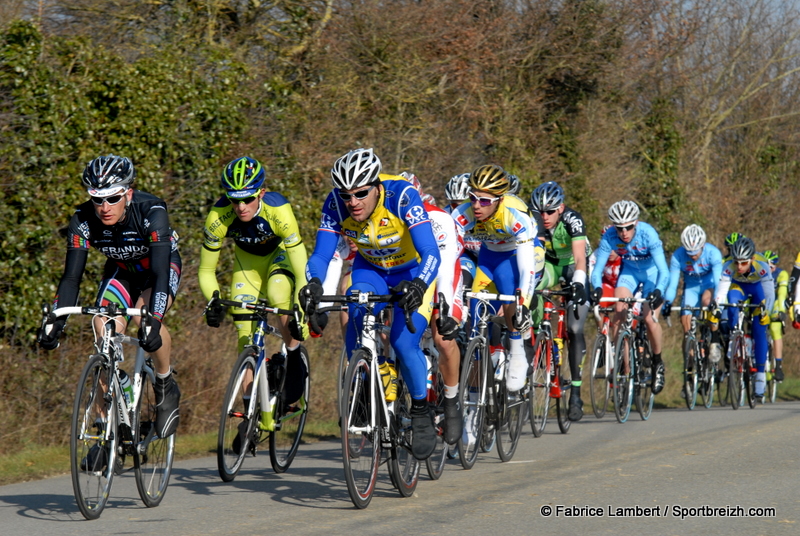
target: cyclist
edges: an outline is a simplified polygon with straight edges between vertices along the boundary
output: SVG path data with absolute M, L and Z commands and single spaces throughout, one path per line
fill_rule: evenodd
M 789 275 L 787 271 L 777 266 L 779 262 L 780 258 L 777 251 L 771 250 L 765 250 L 762 255 L 768 260 L 771 269 L 775 288 L 775 300 L 774 305 L 770 313 L 770 323 L 769 328 L 772 340 L 773 353 L 775 357 L 776 365 L 774 373 L 774 377 L 776 381 L 781 382 L 784 380 L 784 373 L 782 369 L 782 337 L 787 316 L 786 310 L 789 282 Z
M 643 285 L 642 291 L 648 301 L 643 308 L 648 336 L 653 352 L 653 367 L 655 371 L 652 381 L 652 392 L 657 395 L 664 388 L 665 374 L 662 358 L 662 330 L 658 320 L 659 309 L 663 301 L 663 293 L 669 281 L 669 270 L 666 261 L 662 243 L 657 232 L 651 225 L 639 221 L 639 207 L 634 201 L 622 200 L 612 205 L 608 211 L 608 216 L 614 226 L 606 231 L 603 235 L 598 248 L 595 268 L 591 276 L 593 291 L 593 302 L 597 304 L 602 296 L 602 274 L 611 252 L 615 251 L 622 259 L 622 267 L 615 292 L 615 296 L 621 298 L 632 297 L 640 283 Z M 615 332 L 624 317 L 626 305 L 618 302 L 613 323 Z
M 394 321 L 391 328 L 390 341 L 399 359 L 402 373 L 412 398 L 412 454 L 418 459 L 428 458 L 435 447 L 435 435 L 431 410 L 427 401 L 427 364 L 419 343 L 433 311 L 434 282 L 440 266 L 440 256 L 429 218 L 416 189 L 400 176 L 380 176 L 381 162 L 371 149 L 355 149 L 342 156 L 334 163 L 331 173 L 333 187 L 324 204 L 315 247 L 306 267 L 308 284 L 301 292 L 305 311 L 313 310 L 323 293 L 322 281 L 341 234 L 352 238 L 358 248 L 351 275 L 351 290 L 370 291 L 378 294 L 403 293 L 394 307 Z M 363 309 L 352 304 L 349 310 L 351 321 L 347 327 L 346 346 L 348 355 L 355 349 L 358 333 L 357 327 L 362 325 Z M 417 332 L 412 334 L 404 322 L 404 310 L 410 314 Z
M 512 202 L 515 198 L 504 199 L 509 187 L 508 176 L 501 166 L 495 165 L 482 165 L 471 173 L 469 180 L 470 191 L 469 196 L 470 202 L 461 205 L 452 212 L 452 216 L 462 233 L 481 242 L 478 258 L 478 266 L 472 289 L 474 293 L 494 287 L 501 294 L 513 295 L 517 289 L 521 289 L 523 301 L 521 313 L 522 321 L 518 323 L 516 317 L 517 304 L 508 304 L 502 308 L 509 331 L 509 355 L 507 389 L 512 392 L 520 390 L 525 384 L 528 366 L 521 332 L 530 330 L 530 312 L 537 280 L 537 273 L 542 269 L 543 254 L 535 223 L 527 213 L 524 203 Z
M 752 330 L 757 370 L 754 387 L 755 397 L 763 399 L 766 383 L 765 366 L 768 351 L 766 329 L 770 321 L 769 312 L 773 309 L 775 295 L 772 274 L 768 262 L 763 255 L 757 253 L 754 242 L 749 238 L 742 236 L 730 247 L 731 258 L 724 263 L 722 275 L 716 288 L 715 303 L 736 303 L 749 298 L 751 304 L 762 304 L 753 317 Z M 739 309 L 731 307 L 727 310 L 729 326 L 737 326 Z M 714 317 L 721 317 L 721 311 L 715 306 Z
M 792 317 L 792 324 L 795 329 L 800 329 L 800 285 L 797 285 L 797 282 L 800 277 L 800 251 L 795 259 L 789 282 L 789 294 L 792 299 L 793 306 L 790 312 Z
M 213 205 L 206 219 L 198 275 L 201 291 L 208 301 L 219 288 L 216 271 L 224 239 L 231 238 L 234 243 L 234 264 L 230 290 L 231 300 L 252 303 L 264 298 L 274 307 L 290 309 L 296 301 L 299 288 L 306 283 L 304 271 L 307 255 L 291 205 L 281 194 L 268 191 L 265 182 L 266 175 L 262 164 L 254 158 L 245 156 L 234 159 L 224 166 L 221 176 L 221 186 L 225 193 Z M 289 317 L 280 316 L 279 328 L 287 349 L 286 374 L 284 393 L 287 402 L 294 402 L 302 396 L 306 372 L 302 358 L 300 341 L 305 336 Z M 247 309 L 233 309 L 232 315 L 238 336 L 239 353 L 250 343 L 255 323 Z M 216 305 L 206 309 L 206 323 L 212 327 L 218 327 L 226 314 L 226 306 Z M 244 403 L 249 403 L 247 395 Z
M 481 243 L 480 241 L 470 236 L 462 236 L 464 243 L 464 250 L 459 258 L 463 280 L 463 287 L 471 290 L 476 271 L 477 258 Z M 463 173 L 452 177 L 445 186 L 445 195 L 449 204 L 447 210 L 450 214 L 460 205 L 468 202 L 470 189 L 469 182 L 470 173 Z
M 512 174 L 508 174 L 509 182 L 509 187 L 508 191 L 505 195 L 512 195 L 518 197 L 519 193 L 521 189 L 521 183 L 518 176 Z
M 551 288 L 562 282 L 571 288 L 573 294 L 567 303 L 566 313 L 570 364 L 572 383 L 568 414 L 569 420 L 578 421 L 583 417 L 583 402 L 580 397 L 581 379 L 581 366 L 586 350 L 583 329 L 588 310 L 586 285 L 587 281 L 587 258 L 590 248 L 586 235 L 586 228 L 583 218 L 579 213 L 565 205 L 565 196 L 562 187 L 555 182 L 549 181 L 538 186 L 531 194 L 531 205 L 543 218 L 543 233 L 545 237 L 545 271 L 537 287 L 540 289 Z M 578 318 L 574 317 L 576 308 Z
M 172 435 L 178 428 L 180 391 L 170 365 L 171 337 L 162 320 L 177 294 L 181 271 L 181 258 L 177 248 L 178 237 L 170 226 L 166 202 L 152 195 L 133 188 L 136 172 L 130 159 L 111 154 L 94 158 L 84 169 L 81 182 L 92 199 L 80 205 L 70 220 L 67 232 L 67 251 L 64 273 L 59 284 L 53 307 L 76 306 L 90 246 L 107 256 L 96 302 L 99 307 L 112 303 L 125 308 L 148 306 L 152 317 L 149 331 L 140 327 L 138 334 L 140 346 L 152 356 L 156 373 L 155 391 L 157 408 L 157 434 L 163 438 Z M 57 348 L 66 320 L 63 316 L 45 327 L 39 338 L 39 344 L 48 351 Z M 125 317 L 117 317 L 117 331 L 122 333 L 128 325 Z M 88 453 L 89 457 L 98 455 L 98 451 Z M 140 319 L 135 317 L 134 322 L 140 325 Z

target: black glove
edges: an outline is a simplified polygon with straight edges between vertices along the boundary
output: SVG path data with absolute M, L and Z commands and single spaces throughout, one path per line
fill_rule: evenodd
M 671 314 L 671 310 L 672 302 L 667 301 L 665 301 L 662 307 L 662 314 L 664 318 L 668 318 Z
M 45 324 L 39 331 L 37 339 L 40 347 L 46 350 L 52 350 L 58 347 L 60 343 L 60 336 L 64 329 L 66 320 L 63 318 L 58 318 L 51 324 Z
M 445 341 L 454 340 L 457 335 L 459 326 L 457 321 L 452 317 L 448 316 L 442 317 L 440 316 L 436 321 L 436 325 L 439 333 Z
M 297 341 L 301 341 L 306 340 L 302 332 L 303 330 L 294 317 L 289 319 L 288 328 L 292 337 Z
M 160 335 L 161 322 L 156 319 L 151 317 L 149 320 L 150 327 L 146 336 L 145 333 L 144 326 L 141 326 L 138 331 L 139 346 L 149 353 L 153 353 L 162 347 L 162 339 Z M 145 320 L 141 322 L 144 324 Z
M 647 300 L 649 304 L 651 309 L 654 310 L 659 307 L 660 307 L 663 302 L 663 298 L 660 289 L 655 289 L 647 296 Z
M 327 325 L 328 321 L 328 313 L 312 313 L 309 318 L 309 328 L 310 332 L 314 337 L 318 337 L 322 336 L 323 331 Z M 320 331 L 316 331 L 314 327 L 314 323 L 310 321 L 312 317 Z
M 205 312 L 206 321 L 207 325 L 211 327 L 218 328 L 220 325 L 226 314 L 226 307 L 221 304 L 215 304 L 208 307 Z
M 422 305 L 422 301 L 429 286 L 423 280 L 417 277 L 410 281 L 403 281 L 391 288 L 392 294 L 404 293 L 398 302 L 399 307 L 408 312 L 414 312 Z
M 571 300 L 577 305 L 583 305 L 587 300 L 587 294 L 585 286 L 581 283 L 573 282 L 571 286 L 572 295 L 571 296 Z
M 601 288 L 595 288 L 592 292 L 592 302 L 596 305 L 601 305 L 600 301 L 603 296 L 603 289 Z
M 716 302 L 712 300 L 708 307 L 709 307 L 709 311 L 711 316 L 716 320 L 720 320 L 722 316 L 722 313 L 720 308 Z
M 307 313 L 313 312 L 324 293 L 322 282 L 319 278 L 314 277 L 300 290 L 299 294 L 300 306 Z
M 519 322 L 517 318 L 519 315 L 515 313 L 512 320 L 512 324 L 514 329 L 520 331 L 525 331 L 531 327 L 531 318 L 530 311 L 527 306 L 523 305 L 517 305 L 517 313 L 521 313 L 521 319 Z

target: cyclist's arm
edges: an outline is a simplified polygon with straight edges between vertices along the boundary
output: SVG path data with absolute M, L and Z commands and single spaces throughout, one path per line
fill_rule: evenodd
M 166 208 L 162 206 L 154 206 L 148 213 L 147 217 L 150 222 L 149 235 L 151 240 L 150 247 L 150 267 L 153 277 L 153 283 L 149 306 L 152 316 L 161 321 L 166 313 L 169 294 L 170 266 L 170 260 L 172 249 L 171 239 L 173 234 L 170 226 Z
M 772 311 L 775 303 L 775 287 L 771 272 L 766 262 L 764 262 L 764 270 L 765 274 L 761 277 L 761 283 L 765 299 L 765 308 L 767 312 Z
M 788 274 L 784 269 L 779 275 L 777 279 L 777 290 L 775 298 L 775 304 L 772 310 L 775 313 L 786 312 L 786 299 L 788 295 Z
M 268 218 L 273 229 L 281 239 L 295 277 L 294 300 L 297 303 L 300 290 L 307 283 L 305 271 L 308 261 L 308 255 L 300 234 L 298 225 L 290 203 L 280 194 L 271 192 L 264 196 L 264 201 L 268 208 Z
M 575 263 L 575 269 L 573 277 L 573 282 L 580 283 L 585 286 L 588 272 L 588 265 L 586 253 L 586 240 L 585 236 L 580 238 L 573 238 L 571 245 L 572 252 Z
M 441 263 L 441 259 L 438 247 L 435 240 L 430 222 L 428 220 L 410 227 L 409 229 L 414 247 L 420 258 L 420 262 L 416 276 L 423 280 L 426 284 L 431 285 L 435 280 L 438 274 Z
M 602 279 L 604 270 L 611 252 L 610 246 L 605 239 L 601 239 L 600 243 L 597 250 L 595 250 L 595 262 L 591 277 L 591 282 L 593 289 L 602 288 Z
M 66 256 L 65 269 L 59 284 L 56 296 L 53 303 L 54 308 L 60 307 L 75 306 L 77 303 L 82 276 L 85 268 L 88 256 L 88 249 L 80 248 L 68 248 Z
M 535 244 L 535 237 L 517 243 L 516 252 L 518 269 L 520 276 L 519 287 L 522 292 L 524 303 L 527 307 L 530 307 L 532 299 L 537 283 L 537 254 Z M 538 252 L 538 258 L 543 261 L 543 251 Z
M 663 294 L 666 290 L 670 280 L 670 271 L 666 261 L 666 259 L 661 240 L 659 239 L 656 245 L 651 250 L 651 254 L 654 262 L 658 270 L 658 277 L 656 285 L 656 288 L 661 290 Z
M 713 253 L 711 260 L 712 270 L 712 281 L 714 281 L 715 285 L 718 283 L 722 275 L 723 265 L 723 260 L 721 252 L 718 249 L 714 248 Z
M 210 300 L 215 292 L 220 290 L 216 275 L 216 269 L 218 262 L 223 241 L 227 232 L 227 227 L 220 218 L 217 210 L 212 209 L 207 218 L 204 229 L 204 242 L 200 254 L 200 262 L 198 270 L 198 277 L 201 291 L 206 300 Z
M 731 275 L 730 268 L 726 268 L 728 269 L 723 269 L 723 271 L 716 288 L 716 293 L 714 299 L 716 303 L 727 303 L 727 293 L 730 288 L 731 284 Z M 726 263 L 727 265 L 731 263 Z
M 664 300 L 668 302 L 673 302 L 675 299 L 681 275 L 681 265 L 676 251 L 671 258 L 669 269 L 670 275 L 669 283 L 666 291 L 664 294 Z
M 800 285 L 797 284 L 798 280 L 800 277 L 800 252 L 798 252 L 797 256 L 794 263 L 789 282 L 790 286 L 790 294 L 793 298 L 793 303 L 800 304 Z

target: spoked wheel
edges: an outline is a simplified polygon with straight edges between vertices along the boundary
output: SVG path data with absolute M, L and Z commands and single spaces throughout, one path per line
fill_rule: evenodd
M 755 395 L 755 374 L 751 372 L 750 367 L 749 359 L 745 361 L 745 370 L 743 375 L 744 381 L 744 386 L 749 407 L 753 410 L 756 406 L 757 401 Z
M 412 441 L 411 408 L 412 400 L 404 381 L 401 381 L 398 387 L 398 396 L 395 406 L 394 440 L 390 453 L 388 466 L 391 480 L 402 497 L 410 497 L 413 493 L 417 486 L 420 468 L 420 462 L 412 455 L 411 448 Z
M 684 339 L 683 355 L 684 357 L 683 383 L 684 397 L 686 405 L 689 410 L 693 410 L 696 404 L 698 389 L 698 381 L 697 366 L 699 355 L 699 346 L 695 338 L 690 336 Z
M 498 454 L 502 462 L 510 461 L 513 457 L 517 447 L 523 423 L 525 401 L 519 392 L 509 393 L 503 384 L 497 385 L 498 421 L 496 432 Z
M 484 414 L 484 406 L 478 401 L 483 400 L 487 397 L 486 378 L 481 366 L 483 361 L 489 358 L 484 338 L 476 337 L 469 343 L 465 352 L 461 369 L 460 382 L 460 389 L 461 405 L 464 417 L 463 426 L 464 431 L 458 443 L 459 458 L 464 469 L 471 469 L 475 463 L 483 434 Z
M 244 405 L 245 386 L 252 383 L 256 372 L 257 351 L 255 347 L 248 346 L 242 351 L 237 360 L 230 377 L 222 407 L 218 435 L 217 453 L 218 471 L 222 480 L 226 482 L 233 481 L 241 468 L 243 461 L 248 450 L 255 452 L 258 431 L 257 424 L 259 413 L 258 408 L 254 407 L 249 419 L 247 415 L 247 409 Z M 250 399 L 250 404 L 257 404 L 257 395 L 254 391 Z
M 348 363 L 346 347 L 343 347 L 339 358 L 337 377 L 339 381 L 337 383 L 337 411 L 341 417 L 342 393 L 344 382 L 344 376 L 347 370 Z
M 621 334 L 617 341 L 615 361 L 615 368 L 612 377 L 612 390 L 614 403 L 615 413 L 618 422 L 622 423 L 626 422 L 629 417 L 633 395 L 633 377 L 630 371 L 633 366 L 633 356 L 632 341 L 629 335 Z
M 729 395 L 729 399 L 732 407 L 735 411 L 743 404 L 745 395 L 744 390 L 744 375 L 743 371 L 744 363 L 744 339 L 740 336 L 735 336 L 731 341 L 732 348 L 730 368 L 728 377 Z
M 716 385 L 716 379 L 718 371 L 717 364 L 712 362 L 706 357 L 701 362 L 701 384 L 700 391 L 704 407 L 709 408 L 712 406 Z
M 776 362 L 775 356 L 772 349 L 771 343 L 768 347 L 767 372 L 767 381 L 765 394 L 765 398 L 771 403 L 775 403 L 778 389 L 778 383 L 775 378 Z
M 653 363 L 652 353 L 649 341 L 639 341 L 639 345 L 643 350 L 641 355 L 636 355 L 637 360 L 634 371 L 636 382 L 635 390 L 637 409 L 642 420 L 647 420 L 651 415 L 654 403 L 654 395 L 652 391 Z
M 149 376 L 147 372 L 141 372 L 141 388 L 133 420 L 133 429 L 138 431 L 138 437 L 134 436 L 135 444 L 134 461 L 136 482 L 139 494 L 145 505 L 149 507 L 158 506 L 165 495 L 169 481 L 173 464 L 175 447 L 175 433 L 166 438 L 159 438 L 156 432 L 156 401 L 154 387 L 155 376 Z M 152 367 L 152 362 L 147 364 Z
M 81 512 L 86 519 L 97 519 L 101 514 L 107 502 L 112 484 L 117 457 L 117 443 L 118 439 L 116 404 L 116 392 L 108 402 L 104 397 L 110 384 L 111 373 L 110 368 L 106 366 L 106 358 L 101 355 L 92 355 L 83 370 L 77 387 L 71 422 L 70 451 L 72 481 L 75 498 Z
M 721 407 L 725 407 L 730 403 L 729 382 L 729 373 L 725 368 L 725 361 L 721 360 L 721 362 L 717 364 L 719 371 L 717 384 L 718 402 Z M 728 364 L 728 370 L 730 365 Z
M 282 408 L 282 414 L 275 417 L 274 430 L 270 432 L 269 440 L 270 448 L 270 461 L 274 471 L 278 473 L 283 473 L 289 468 L 296 454 L 301 441 L 307 417 L 310 391 L 310 368 L 308 354 L 305 347 L 301 346 L 299 351 L 307 372 L 304 382 L 303 393 L 298 401 L 284 401 L 280 404 Z
M 552 342 L 542 332 L 536 335 L 534 346 L 534 354 L 532 372 L 529 378 L 529 414 L 532 432 L 535 437 L 540 437 L 545 429 L 549 409 L 550 395 L 551 356 Z
M 352 356 L 343 383 L 341 429 L 343 462 L 346 482 L 351 499 L 356 507 L 362 509 L 368 506 L 374 492 L 381 455 L 380 451 L 379 424 L 380 418 L 376 416 L 376 427 L 371 426 L 372 412 L 378 409 L 372 407 L 379 393 L 370 393 L 370 365 L 365 350 L 356 350 Z
M 437 367 L 436 374 L 433 375 L 433 383 L 432 390 L 435 400 L 429 401 L 434 409 L 436 437 L 436 446 L 431 456 L 425 460 L 426 467 L 429 477 L 433 480 L 438 480 L 443 472 L 447 458 L 448 445 L 445 443 L 444 438 L 445 417 L 444 412 L 444 382 L 441 371 Z
M 602 418 L 606 412 L 610 395 L 610 378 L 613 356 L 607 355 L 607 345 L 608 335 L 599 334 L 595 341 L 593 349 L 589 381 L 591 398 L 594 413 L 597 418 Z
M 559 363 L 555 365 L 554 376 L 558 378 L 559 392 L 559 396 L 556 400 L 557 420 L 561 433 L 564 434 L 568 433 L 571 423 L 568 416 L 569 406 L 569 399 L 571 391 L 571 372 L 568 361 L 568 358 L 565 345 L 562 355 L 559 356 Z

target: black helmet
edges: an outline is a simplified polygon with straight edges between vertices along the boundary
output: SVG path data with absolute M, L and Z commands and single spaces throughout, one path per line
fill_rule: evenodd
M 85 168 L 82 177 L 82 183 L 92 196 L 110 195 L 122 189 L 127 189 L 133 184 L 136 174 L 132 162 L 127 158 L 111 154 L 94 158 Z

